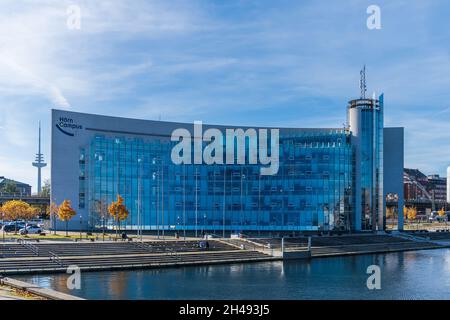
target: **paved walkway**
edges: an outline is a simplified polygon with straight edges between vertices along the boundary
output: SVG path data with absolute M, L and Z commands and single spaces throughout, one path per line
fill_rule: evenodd
M 47 236 L 26 238 L 27 237 L 19 237 L 11 238 L 8 233 L 5 238 L 5 243 L 16 243 L 17 239 L 21 239 L 32 242 L 39 240 L 40 243 L 57 243 L 80 242 L 79 237 L 79 233 L 73 232 L 67 233 L 73 238 L 64 238 L 65 233 L 58 232 L 58 236 L 63 236 L 59 238 L 52 238 L 53 234 L 54 233 L 48 232 Z M 187 241 L 194 240 L 198 241 L 203 240 L 199 237 L 188 237 L 184 238 L 181 234 L 178 239 L 171 235 L 160 236 L 154 235 L 143 235 L 142 238 L 143 241 Z M 127 240 L 122 240 L 119 233 L 118 237 L 114 233 L 106 234 L 104 238 L 100 233 L 93 233 L 96 238 L 95 242 L 127 242 Z M 134 233 L 127 232 L 128 237 L 132 238 L 134 242 L 139 242 L 141 238 L 136 236 L 136 234 Z M 86 233 L 82 233 L 82 243 L 91 242 L 92 235 L 88 240 L 86 237 Z M 0 244 L 4 243 L 3 242 L 3 238 L 0 233 Z M 216 239 L 210 239 L 213 240 L 218 240 Z

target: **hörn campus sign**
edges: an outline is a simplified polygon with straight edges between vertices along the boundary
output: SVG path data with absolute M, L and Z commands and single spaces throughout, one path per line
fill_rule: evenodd
M 82 126 L 75 123 L 73 119 L 65 117 L 60 117 L 57 123 L 56 124 L 56 128 L 64 134 L 70 136 L 74 136 L 73 130 L 77 130 L 82 129 Z
M 171 142 L 179 142 L 172 148 L 171 155 L 171 159 L 173 163 L 177 165 L 186 164 L 201 164 L 212 165 L 216 164 L 223 165 L 242 165 L 247 164 L 246 158 L 249 164 L 258 164 L 258 159 L 261 166 L 260 171 L 260 175 L 277 175 L 279 168 L 279 129 L 270 129 L 270 136 L 268 135 L 269 129 L 260 129 L 248 128 L 244 131 L 242 128 L 224 129 L 225 137 L 222 131 L 216 128 L 209 128 L 203 134 L 203 128 L 201 120 L 194 122 L 194 136 L 192 137 L 190 131 L 184 128 L 178 128 L 171 133 Z M 60 116 L 55 126 L 63 134 L 73 137 L 76 130 L 80 130 L 84 127 L 74 122 L 72 118 Z M 203 148 L 203 142 L 209 143 Z

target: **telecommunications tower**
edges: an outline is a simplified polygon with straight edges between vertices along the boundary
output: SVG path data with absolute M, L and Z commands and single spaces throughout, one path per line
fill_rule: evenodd
M 35 161 L 31 164 L 38 169 L 37 186 L 37 193 L 40 194 L 42 190 L 41 187 L 41 170 L 42 168 L 47 166 L 47 165 L 44 161 L 44 157 L 42 153 L 41 152 L 41 125 L 39 120 L 39 126 L 38 145 L 38 152 L 36 155 Z

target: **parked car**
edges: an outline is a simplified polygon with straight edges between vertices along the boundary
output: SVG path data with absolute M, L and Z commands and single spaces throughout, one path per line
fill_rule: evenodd
M 40 227 L 41 228 L 45 227 L 44 226 L 44 222 L 43 219 L 35 219 L 28 221 L 31 223 L 29 224 L 34 224 Z
M 18 231 L 26 226 L 24 225 L 26 224 L 19 222 L 10 222 L 12 223 L 5 224 L 1 230 L 7 233 Z
M 43 232 L 42 228 L 37 225 L 28 225 L 28 226 L 23 228 L 19 230 L 19 232 L 21 235 L 30 234 L 39 234 Z

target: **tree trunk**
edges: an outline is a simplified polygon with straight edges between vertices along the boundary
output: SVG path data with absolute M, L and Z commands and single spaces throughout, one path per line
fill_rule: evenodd
M 103 231 L 102 236 L 104 242 L 105 239 L 105 219 L 106 218 L 102 217 L 103 227 Z
M 66 237 L 68 237 L 68 221 L 64 222 L 66 223 Z

